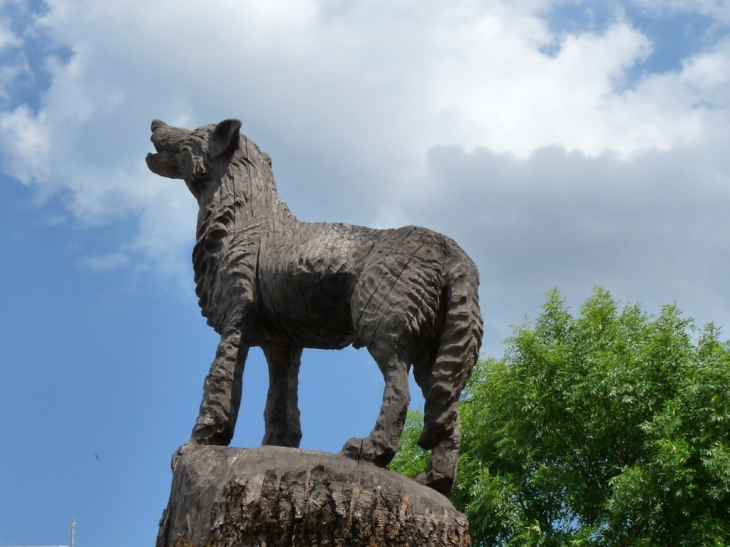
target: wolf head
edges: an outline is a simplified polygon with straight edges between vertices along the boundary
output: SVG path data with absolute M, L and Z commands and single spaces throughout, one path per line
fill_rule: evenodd
M 151 171 L 161 176 L 176 179 L 183 179 L 193 195 L 199 200 L 207 185 L 221 175 L 228 161 L 239 145 L 241 121 L 237 119 L 228 119 L 216 124 L 206 125 L 192 131 L 186 129 L 170 126 L 159 120 L 154 120 L 151 125 L 151 140 L 157 152 L 146 155 L 146 163 Z

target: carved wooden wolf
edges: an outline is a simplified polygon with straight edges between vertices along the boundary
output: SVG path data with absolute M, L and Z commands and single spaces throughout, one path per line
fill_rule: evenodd
M 152 121 L 152 139 L 157 153 L 147 155 L 147 165 L 155 174 L 184 181 L 198 202 L 197 240 L 193 253 L 196 289 L 203 316 L 222 337 L 205 383 L 203 398 L 191 442 L 227 445 L 232 437 L 240 403 L 243 369 L 250 346 L 261 346 L 267 360 L 270 377 L 263 444 L 298 447 L 301 436 L 297 389 L 302 348 L 340 349 L 350 345 L 367 348 L 384 376 L 385 386 L 381 410 L 371 434 L 363 439 L 349 439 L 342 450 L 345 455 L 387 466 L 397 450 L 410 398 L 407 376 L 411 367 L 425 398 L 425 422 L 418 444 L 433 453 L 429 465 L 416 479 L 449 496 L 452 489 L 459 449 L 458 399 L 477 358 L 483 331 L 478 302 L 478 273 L 475 264 L 452 239 L 420 227 L 379 230 L 344 224 L 299 222 L 277 194 L 269 156 L 239 131 L 242 122 L 232 119 L 191 131 Z

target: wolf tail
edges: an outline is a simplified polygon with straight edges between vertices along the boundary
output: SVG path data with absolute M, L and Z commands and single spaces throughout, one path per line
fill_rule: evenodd
M 479 354 L 483 332 L 483 324 L 478 301 L 478 289 L 479 281 L 477 266 L 460 248 L 456 247 L 457 252 L 451 253 L 446 262 L 444 281 L 446 313 L 434 362 L 425 396 L 424 415 L 424 427 L 417 444 L 426 450 L 430 450 L 452 434 L 458 423 L 458 400 L 470 376 Z

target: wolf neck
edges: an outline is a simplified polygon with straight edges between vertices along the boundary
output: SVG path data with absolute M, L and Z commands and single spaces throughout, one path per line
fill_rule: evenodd
M 271 169 L 262 159 L 260 154 L 245 154 L 239 149 L 232 159 L 225 172 L 220 179 L 220 184 L 215 185 L 215 191 L 201 203 L 200 213 L 205 216 L 199 217 L 198 228 L 198 240 L 205 236 L 217 219 L 227 223 L 233 221 L 237 226 L 228 232 L 232 234 L 255 223 L 272 220 L 277 223 L 297 221 L 284 202 L 279 198 Z
M 259 251 L 263 238 L 270 240 L 283 232 L 290 232 L 298 222 L 277 194 L 273 175 L 269 166 L 258 154 L 250 158 L 239 150 L 234 156 L 226 172 L 211 194 L 201 200 L 198 219 L 197 240 L 193 253 L 196 289 L 202 314 L 207 318 L 209 324 L 219 332 L 228 325 L 240 320 L 241 307 L 254 298 L 254 288 Z

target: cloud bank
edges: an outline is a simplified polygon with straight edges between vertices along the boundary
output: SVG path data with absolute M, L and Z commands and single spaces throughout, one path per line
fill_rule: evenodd
M 333 220 L 381 226 L 417 223 L 451 234 L 476 258 L 483 275 L 485 308 L 492 308 L 492 342 L 504 336 L 505 318 L 518 322 L 543 290 L 555 285 L 581 295 L 598 283 L 634 299 L 691 301 L 704 313 L 724 318 L 717 303 L 725 294 L 721 276 L 728 262 L 725 217 L 730 167 L 727 163 L 730 42 L 721 32 L 679 61 L 676 70 L 652 71 L 655 44 L 632 20 L 632 13 L 695 13 L 719 29 L 729 23 L 727 2 L 620 2 L 604 26 L 562 33 L 551 29 L 551 10 L 572 2 L 528 1 L 395 1 L 277 0 L 238 2 L 49 0 L 28 17 L 22 29 L 0 21 L 0 51 L 16 60 L 21 72 L 49 82 L 37 100 L 15 89 L 0 115 L 0 144 L 5 172 L 34 189 L 71 222 L 97 227 L 133 218 L 136 230 L 100 255 L 85 257 L 84 263 L 95 271 L 144 264 L 165 279 L 188 279 L 188 251 L 193 233 L 195 204 L 183 185 L 153 177 L 144 164 L 152 118 L 188 128 L 234 116 L 244 119 L 244 131 L 272 155 L 281 195 L 303 220 Z

